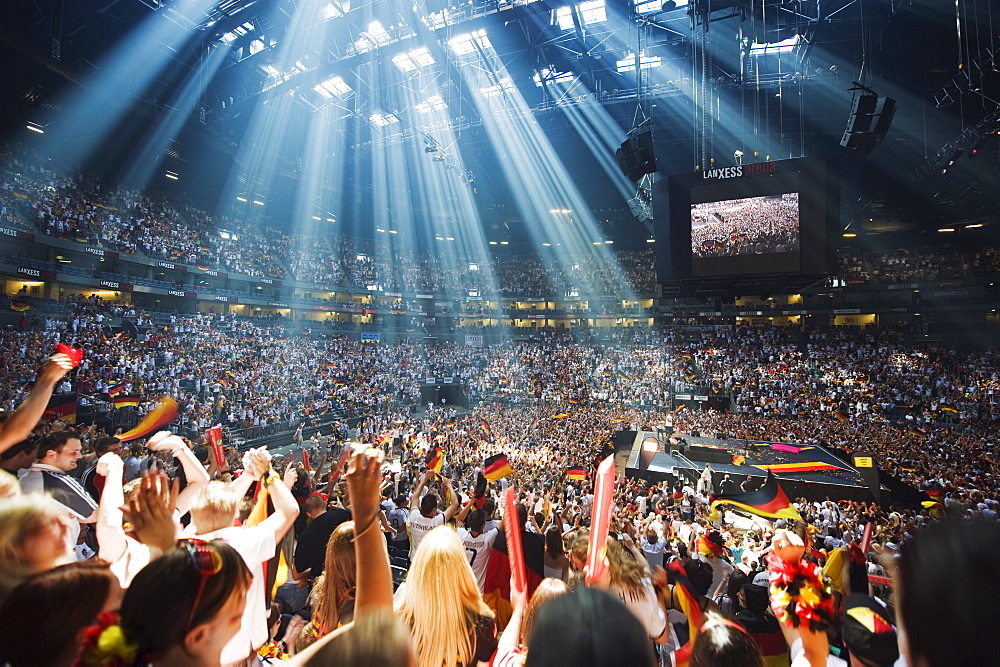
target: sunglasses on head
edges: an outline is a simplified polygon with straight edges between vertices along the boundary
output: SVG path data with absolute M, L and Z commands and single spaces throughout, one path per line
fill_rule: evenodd
M 191 539 L 180 541 L 178 545 L 186 550 L 199 577 L 199 581 L 194 601 L 186 625 L 185 634 L 190 631 L 194 618 L 202 597 L 207 580 L 212 576 L 220 572 L 223 565 L 221 557 L 217 551 L 207 542 L 201 540 Z

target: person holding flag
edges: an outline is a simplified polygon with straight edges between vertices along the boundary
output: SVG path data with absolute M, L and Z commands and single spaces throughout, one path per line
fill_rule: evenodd
M 451 502 L 445 511 L 441 512 L 438 507 L 438 496 L 432 492 L 422 493 L 429 482 L 435 474 L 433 470 L 427 470 L 410 497 L 410 511 L 409 515 L 410 537 L 410 558 L 412 559 L 423 537 L 435 527 L 447 523 L 455 515 L 459 508 L 459 499 L 449 479 L 441 478 L 445 491 L 451 498 Z

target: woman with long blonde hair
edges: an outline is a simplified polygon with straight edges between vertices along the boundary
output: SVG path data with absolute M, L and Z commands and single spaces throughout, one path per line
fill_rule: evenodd
M 447 526 L 440 526 L 428 532 L 420 544 L 408 573 L 397 612 L 410 629 L 416 650 L 418 667 L 451 667 L 458 665 L 487 665 L 497 645 L 494 614 L 484 602 L 460 539 L 455 531 Z
M 352 621 L 354 608 L 356 580 L 356 556 L 354 542 L 354 521 L 348 521 L 339 525 L 332 533 L 327 543 L 323 573 L 315 582 L 310 598 L 312 609 L 312 621 L 302 630 L 297 643 L 297 650 L 302 650 L 339 627 Z

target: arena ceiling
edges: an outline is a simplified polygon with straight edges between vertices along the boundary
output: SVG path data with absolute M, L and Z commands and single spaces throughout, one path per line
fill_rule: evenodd
M 903 228 L 933 234 L 942 222 L 988 216 L 1000 202 L 998 84 L 990 3 L 878 0 L 679 0 L 501 1 L 398 0 L 168 0 L 11 0 L 4 11 L 0 35 L 5 66 L 3 137 L 33 141 L 25 123 L 36 123 L 61 156 L 138 185 L 182 189 L 207 207 L 229 211 L 237 197 L 264 202 L 292 223 L 333 220 L 362 235 L 394 227 L 427 227 L 427 239 L 460 232 L 475 215 L 482 229 L 475 241 L 557 241 L 575 223 L 577 241 L 644 242 L 650 231 L 627 206 L 637 189 L 618 172 L 612 151 L 633 129 L 653 127 L 661 173 L 735 164 L 735 151 L 761 159 L 842 153 L 845 161 L 844 227 L 872 232 Z M 856 80 L 899 103 L 887 140 L 867 158 L 839 148 Z

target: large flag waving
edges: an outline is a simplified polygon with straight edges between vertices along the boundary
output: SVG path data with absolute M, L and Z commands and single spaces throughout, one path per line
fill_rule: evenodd
M 178 406 L 175 400 L 167 396 L 163 396 L 158 403 L 143 419 L 136 427 L 118 436 L 119 440 L 123 442 L 143 437 L 169 424 L 177 416 Z
M 501 453 L 489 457 L 484 461 L 483 472 L 484 477 L 490 481 L 495 481 L 507 476 L 513 474 L 513 470 L 509 463 L 508 457 L 505 454 Z
M 756 515 L 774 519 L 783 518 L 801 520 L 801 517 L 781 488 L 773 474 L 769 471 L 764 485 L 754 492 L 723 494 L 712 496 L 710 504 L 713 520 L 717 516 L 718 506 L 728 504 L 744 510 Z

